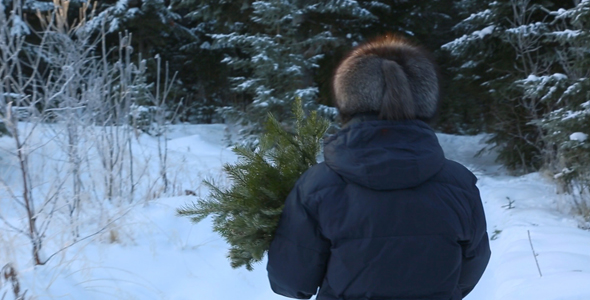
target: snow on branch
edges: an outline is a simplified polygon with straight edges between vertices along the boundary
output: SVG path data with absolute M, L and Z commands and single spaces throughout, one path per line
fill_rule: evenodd
M 533 37 L 541 35 L 547 28 L 547 23 L 537 22 L 535 23 L 522 25 L 512 28 L 507 29 L 506 28 L 505 33 L 526 37 Z
M 566 121 L 566 120 L 581 119 L 587 117 L 585 116 L 590 116 L 590 101 L 589 101 L 581 105 L 581 106 L 586 108 L 582 110 L 571 111 L 573 110 L 568 110 L 563 113 L 563 116 L 561 120 Z
M 556 20 L 561 20 L 570 19 L 573 24 L 583 24 L 585 19 L 587 19 L 590 15 L 590 0 L 583 0 L 578 3 L 576 7 L 569 9 L 565 9 L 561 8 L 556 11 L 550 12 L 550 15 L 554 15 Z
M 491 25 L 479 30 L 475 31 L 469 34 L 466 34 L 459 38 L 446 44 L 441 47 L 444 50 L 450 51 L 454 56 L 460 56 L 462 51 L 466 48 L 468 48 L 470 44 L 478 43 L 487 36 L 492 34 L 497 26 Z
M 309 6 L 305 9 L 312 12 L 321 13 L 347 13 L 357 18 L 362 19 L 378 19 L 369 11 L 359 6 L 358 2 L 354 0 L 331 0 L 324 4 L 315 4 Z M 386 7 L 383 5 L 379 5 L 377 1 L 372 1 L 369 5 L 373 7 L 379 6 L 381 9 Z
M 28 25 L 23 21 L 21 17 L 15 14 L 16 15 L 13 15 L 11 20 L 12 22 L 12 26 L 10 29 L 10 34 L 13 36 L 29 35 L 30 31 Z
M 587 134 L 580 132 L 574 132 L 569 136 L 570 140 L 575 141 L 583 142 L 587 140 L 588 136 Z
M 463 20 L 453 27 L 453 30 L 466 30 L 468 31 L 473 29 L 481 24 L 485 24 L 494 16 L 494 12 L 490 9 L 486 9 L 486 10 L 471 14 L 469 17 Z
M 580 35 L 586 33 L 581 30 L 577 30 L 565 29 L 567 30 L 558 31 L 554 31 L 547 34 L 547 35 L 552 36 L 559 37 L 572 38 L 580 36 Z

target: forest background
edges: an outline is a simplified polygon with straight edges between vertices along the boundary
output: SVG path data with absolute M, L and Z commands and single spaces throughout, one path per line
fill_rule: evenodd
M 129 111 L 116 112 L 122 116 L 134 109 L 133 126 L 145 132 L 154 132 L 150 124 L 158 118 L 167 118 L 168 122 L 230 123 L 230 133 L 244 145 L 256 146 L 266 115 L 270 112 L 288 127 L 292 102 L 299 97 L 306 107 L 336 122 L 336 112 L 331 101 L 330 79 L 338 61 L 359 42 L 385 34 L 401 34 L 432 52 L 440 67 L 442 89 L 440 115 L 433 125 L 439 132 L 461 134 L 489 133 L 488 148 L 499 152 L 499 160 L 516 174 L 540 170 L 554 179 L 564 192 L 575 194 L 577 214 L 590 218 L 590 115 L 590 0 L 508 0 L 494 1 L 472 0 L 384 1 L 344 0 L 151 0 L 61 1 L 1 0 L 4 15 L 10 27 L 7 37 L 22 36 L 25 47 L 20 48 L 15 55 L 31 58 L 37 55 L 34 45 L 47 42 L 33 31 L 47 30 L 47 22 L 38 16 L 55 11 L 56 7 L 69 7 L 62 15 L 63 30 L 73 42 L 101 40 L 90 53 L 114 64 L 122 61 L 139 66 L 132 80 L 123 84 L 134 93 L 125 94 L 125 102 Z M 26 87 L 19 94 L 11 90 L 11 84 L 4 80 L 0 92 L 0 113 L 5 122 L 21 107 L 31 107 L 30 100 L 14 101 L 14 97 L 35 93 L 35 87 Z M 50 78 L 55 63 L 43 56 L 35 67 L 3 68 L 3 79 L 18 73 Z M 33 106 L 40 112 L 64 106 L 64 101 L 50 104 L 37 102 Z M 160 94 L 165 89 L 166 103 L 149 95 Z M 4 57 L 3 65 L 7 67 L 9 58 Z M 0 54 L 7 55 L 8 50 L 0 50 Z

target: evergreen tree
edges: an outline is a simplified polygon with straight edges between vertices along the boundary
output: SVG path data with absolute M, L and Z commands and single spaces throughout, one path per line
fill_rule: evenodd
M 300 99 L 296 99 L 293 108 L 295 123 L 294 132 L 289 132 L 270 114 L 265 127 L 266 131 L 261 137 L 259 147 L 254 152 L 247 147 L 237 147 L 233 149 L 239 158 L 237 164 L 225 164 L 224 171 L 234 183 L 227 190 L 211 182 L 205 182 L 211 190 L 210 196 L 178 210 L 179 215 L 191 217 L 194 222 L 198 222 L 209 216 L 213 216 L 213 229 L 221 235 L 231 246 L 229 256 L 233 268 L 244 266 L 251 271 L 254 263 L 261 260 L 269 247 L 279 220 L 286 199 L 299 177 L 309 168 L 317 163 L 316 159 L 321 147 L 321 140 L 329 125 L 328 121 L 319 117 L 315 111 L 305 117 Z
M 229 67 L 221 62 L 226 51 L 219 48 L 213 47 L 213 40 L 211 34 L 223 32 L 227 26 L 234 26 L 235 22 L 225 23 L 219 21 L 235 12 L 240 12 L 239 1 L 226 1 L 227 5 L 232 7 L 221 10 L 216 10 L 214 5 L 210 5 L 208 0 L 197 1 L 193 0 L 180 0 L 172 2 L 171 9 L 181 17 L 175 25 L 182 29 L 175 37 L 175 42 L 170 44 L 167 50 L 163 53 L 163 57 L 170 62 L 170 67 L 178 73 L 178 80 L 177 84 L 183 91 L 178 95 L 183 98 L 181 114 L 181 119 L 193 123 L 202 123 L 221 122 L 217 109 L 225 105 L 232 105 L 235 100 L 230 90 L 229 73 Z
M 376 17 L 374 21 L 361 28 L 362 38 L 369 38 L 389 33 L 402 33 L 406 36 L 417 41 L 423 46 L 432 51 L 436 50 L 443 44 L 451 40 L 453 36 L 450 31 L 451 27 L 456 24 L 454 19 L 456 11 L 453 7 L 454 0 L 404 1 L 406 0 L 385 1 L 359 0 L 359 5 L 369 11 Z
M 247 138 L 243 143 L 252 146 L 257 144 L 256 135 L 260 132 L 262 119 L 267 112 L 272 112 L 280 122 L 289 120 L 289 108 L 295 98 L 301 98 L 306 107 L 314 108 L 318 92 L 318 88 L 313 79 L 323 55 L 328 49 L 337 47 L 346 42 L 346 37 L 353 34 L 342 32 L 342 28 L 333 24 L 340 21 L 357 22 L 375 18 L 368 11 L 360 7 L 356 1 L 349 0 L 317 1 L 297 1 L 269 0 L 252 2 L 248 7 L 249 17 L 243 27 L 228 33 L 213 35 L 217 46 L 236 49 L 235 53 L 226 57 L 223 62 L 243 73 L 232 78 L 235 92 L 246 96 L 252 100 L 247 104 L 245 114 L 235 107 L 226 107 L 225 115 L 239 119 L 243 126 L 242 135 Z M 335 116 L 335 110 L 319 106 L 324 114 Z
M 485 106 L 494 119 L 488 124 L 493 137 L 488 141 L 499 147 L 500 159 L 509 167 L 527 170 L 545 169 L 554 173 L 557 180 L 562 183 L 565 190 L 574 194 L 576 208 L 581 215 L 590 217 L 590 144 L 587 137 L 590 132 L 590 41 L 590 1 L 561 2 L 518 0 L 495 1 L 484 9 L 480 9 L 476 1 L 465 1 L 461 4 L 469 4 L 476 10 L 456 27 L 467 32 L 462 37 L 446 45 L 445 49 L 458 59 L 456 83 L 464 85 L 473 84 L 486 91 L 488 102 Z
M 546 97 L 552 97 L 556 103 L 555 107 L 550 114 L 537 123 L 547 132 L 546 142 L 553 147 L 555 154 L 549 169 L 556 173 L 555 177 L 564 184 L 567 190 L 583 197 L 582 201 L 576 201 L 576 208 L 580 214 L 590 218 L 590 143 L 588 136 L 590 132 L 590 8 L 590 1 L 579 1 L 575 6 L 568 9 L 562 8 L 549 13 L 555 17 L 553 24 L 553 30 L 546 35 L 548 42 L 553 43 L 554 54 L 553 59 L 559 65 L 561 73 L 553 74 L 561 80 L 548 81 L 529 88 L 533 90 L 541 90 Z
M 256 145 L 255 134 L 260 131 L 260 122 L 266 111 L 273 111 L 279 120 L 289 120 L 288 104 L 292 102 L 294 95 L 301 96 L 308 105 L 317 106 L 326 116 L 334 116 L 335 110 L 327 107 L 331 104 L 330 80 L 334 69 L 344 54 L 362 40 L 386 33 L 401 32 L 416 39 L 432 51 L 450 38 L 449 29 L 452 23 L 450 0 L 417 1 L 318 0 L 296 1 L 271 1 L 177 0 L 172 3 L 173 10 L 183 17 L 179 22 L 194 36 L 178 40 L 180 47 L 170 51 L 171 62 L 180 72 L 183 88 L 199 96 L 190 96 L 197 112 L 199 105 L 205 105 L 209 111 L 216 105 L 224 105 L 223 116 L 241 120 L 244 127 L 243 134 L 250 137 L 245 144 Z M 228 88 L 228 77 L 233 81 L 232 90 Z M 219 64 L 225 56 L 224 64 Z
M 170 42 L 170 36 L 176 30 L 181 30 L 174 25 L 180 16 L 171 11 L 164 0 L 110 0 L 106 1 L 102 1 L 96 4 L 96 16 L 90 20 L 86 30 L 100 32 L 104 25 L 108 34 L 110 34 L 111 43 L 118 41 L 118 33 L 128 31 L 132 33 L 135 51 L 135 55 L 148 59 L 154 57 L 163 46 Z
M 498 16 L 496 2 L 489 6 L 484 1 L 470 0 L 457 1 L 453 6 L 463 20 L 454 26 L 453 31 L 459 34 L 457 38 L 441 47 L 443 55 L 451 59 L 447 64 L 448 72 L 452 80 L 446 90 L 449 100 L 442 103 L 443 117 L 447 127 L 445 131 L 465 133 L 485 128 L 485 124 L 480 121 L 489 120 L 492 98 L 491 88 L 485 83 L 492 79 L 494 75 L 487 73 L 494 70 L 494 63 L 499 64 L 508 61 L 500 56 L 508 53 L 498 53 L 499 47 L 498 38 L 492 34 L 502 16 Z
M 480 109 L 472 111 L 474 115 L 487 114 L 488 122 L 487 130 L 493 134 L 489 142 L 499 147 L 499 159 L 512 169 L 534 170 L 546 163 L 547 154 L 551 151 L 544 141 L 545 133 L 535 122 L 551 111 L 555 104 L 553 100 L 541 93 L 530 93 L 529 85 L 537 85 L 536 79 L 555 81 L 560 81 L 563 77 L 550 75 L 555 64 L 549 58 L 552 51 L 545 39 L 550 27 L 551 19 L 547 11 L 554 5 L 549 1 L 513 0 L 496 1 L 491 3 L 478 0 L 465 0 L 458 3 L 463 7 L 473 9 L 468 16 L 454 28 L 465 33 L 460 37 L 442 47 L 458 60 L 454 71 L 458 74 L 455 79 L 457 87 L 465 86 L 482 95 L 469 93 L 467 105 L 472 104 Z M 465 107 L 471 110 L 470 106 Z

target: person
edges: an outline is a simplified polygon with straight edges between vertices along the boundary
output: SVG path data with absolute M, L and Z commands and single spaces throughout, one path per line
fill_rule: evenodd
M 436 115 L 439 104 L 439 78 L 436 65 L 427 52 L 400 37 L 386 36 L 358 46 L 338 66 L 333 77 L 333 91 L 335 102 L 344 125 L 341 130 L 324 141 L 324 162 L 317 164 L 303 174 L 286 200 L 279 224 L 269 250 L 267 268 L 271 288 L 275 293 L 296 299 L 307 299 L 317 293 L 317 300 L 362 300 L 407 299 L 455 300 L 464 298 L 475 286 L 484 272 L 491 255 L 482 204 L 474 175 L 459 163 L 446 159 L 433 130 L 427 123 Z

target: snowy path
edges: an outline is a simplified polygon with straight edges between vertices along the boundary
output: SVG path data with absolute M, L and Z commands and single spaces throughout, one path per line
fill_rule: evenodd
M 77 245 L 45 266 L 37 269 L 21 267 L 21 285 L 39 299 L 122 299 L 273 300 L 286 299 L 272 293 L 266 279 L 265 262 L 260 263 L 253 272 L 231 269 L 226 257 L 227 246 L 219 236 L 211 232 L 211 224 L 206 221 L 196 224 L 175 216 L 175 209 L 196 199 L 190 195 L 159 199 L 132 211 L 124 227 L 119 228 L 120 241 L 114 244 L 98 239 Z M 439 138 L 448 158 L 461 162 L 476 174 L 487 216 L 489 233 L 492 238 L 492 260 L 480 283 L 467 300 L 590 300 L 590 231 L 579 230 L 572 217 L 554 210 L 559 202 L 552 185 L 536 173 L 520 177 L 507 176 L 490 155 L 472 157 L 480 147 L 481 137 L 460 137 L 440 134 Z M 190 177 L 191 189 L 198 193 L 203 191 L 197 178 L 219 176 L 222 163 L 234 160 L 235 156 L 222 144 L 223 128 L 219 125 L 202 125 L 182 128 L 175 131 L 169 144 L 171 162 L 180 166 L 177 178 Z M 528 238 L 529 231 L 543 276 L 539 276 Z M 514 201 L 513 208 L 509 209 L 507 197 Z M 143 142 L 151 143 L 147 136 Z
M 488 232 L 491 238 L 492 258 L 484 276 L 467 300 L 558 300 L 590 300 L 590 231 L 577 229 L 577 223 L 572 217 L 556 210 L 563 201 L 555 192 L 555 187 L 538 173 L 534 173 L 519 177 L 506 176 L 494 161 L 494 157 L 490 155 L 474 158 L 473 156 L 478 148 L 479 139 L 475 137 L 459 137 L 440 134 L 439 138 L 448 158 L 461 162 L 475 173 L 479 179 L 478 184 L 485 209 L 488 223 Z M 539 273 L 531 247 L 531 240 L 537 256 L 542 276 Z M 509 199 L 514 203 L 509 206 Z M 531 238 L 529 242 L 529 231 Z

